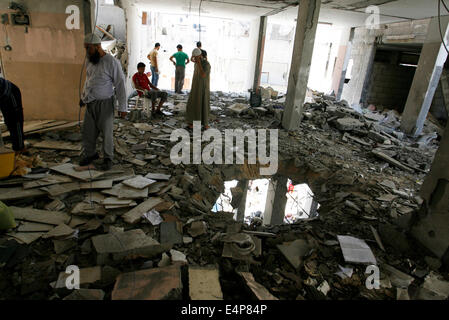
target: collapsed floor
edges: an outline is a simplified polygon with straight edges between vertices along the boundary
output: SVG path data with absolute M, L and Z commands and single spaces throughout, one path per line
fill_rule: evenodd
M 449 295 L 449 274 L 444 272 L 439 261 L 402 231 L 412 213 L 418 210 L 422 201 L 417 194 L 438 147 L 438 135 L 442 128 L 434 121 L 427 121 L 424 136 L 412 141 L 397 131 L 399 116 L 392 111 L 358 113 L 330 97 L 316 94 L 314 103 L 306 104 L 304 119 L 297 131 L 279 130 L 279 175 L 291 178 L 294 184 L 308 183 L 320 204 L 319 217 L 286 225 L 264 226 L 259 223 L 248 225 L 233 220 L 234 213 L 210 211 L 224 188 L 224 181 L 260 178 L 258 165 L 173 165 L 170 160 L 170 135 L 173 129 L 185 127 L 183 115 L 187 96 L 175 95 L 170 97 L 165 116 L 147 120 L 142 110 L 134 109 L 127 120 L 115 119 L 115 155 L 113 170 L 105 173 L 93 170 L 80 173 L 73 170 L 79 159 L 81 135 L 79 128 L 32 134 L 29 138 L 31 156 L 19 159 L 19 176 L 0 181 L 0 197 L 12 210 L 18 226 L 0 235 L 0 299 L 314 299 L 447 299 Z M 212 126 L 222 131 L 233 128 L 254 129 L 280 128 L 284 99 L 265 100 L 261 108 L 249 108 L 246 97 L 217 93 L 212 94 Z M 81 290 L 71 292 L 65 287 L 66 267 L 76 264 L 81 270 Z M 380 289 L 371 290 L 366 287 L 366 265 L 374 263 L 380 267 Z M 359 241 L 360 255 L 353 257 L 346 251 L 346 241 Z

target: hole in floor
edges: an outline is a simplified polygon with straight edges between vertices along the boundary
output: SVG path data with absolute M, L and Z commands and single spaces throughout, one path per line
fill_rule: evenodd
M 299 220 L 315 218 L 318 217 L 318 210 L 320 206 L 315 200 L 314 195 L 308 184 L 300 184 L 294 185 L 291 179 L 283 177 L 272 178 L 249 180 L 233 180 L 224 182 L 224 191 L 218 198 L 212 210 L 214 212 L 230 212 L 234 213 L 234 220 L 238 221 L 242 221 L 249 225 L 254 223 L 259 225 L 288 224 L 294 223 Z

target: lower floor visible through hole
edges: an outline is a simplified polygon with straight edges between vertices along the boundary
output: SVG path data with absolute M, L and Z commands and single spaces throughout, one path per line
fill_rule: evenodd
M 308 219 L 317 217 L 320 205 L 315 201 L 313 192 L 307 184 L 302 184 L 294 185 L 291 179 L 283 177 L 274 177 L 267 179 L 245 180 L 236 180 L 226 181 L 224 191 L 218 198 L 212 210 L 214 212 L 230 212 L 234 213 L 234 219 L 238 221 L 242 221 L 249 225 L 252 224 L 265 225 L 290 224 L 302 219 Z

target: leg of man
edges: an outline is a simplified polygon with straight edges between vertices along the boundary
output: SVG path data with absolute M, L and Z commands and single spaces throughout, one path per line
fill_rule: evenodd
M 114 98 L 99 101 L 98 105 L 96 106 L 98 114 L 98 127 L 103 135 L 103 146 L 104 158 L 112 161 L 114 157 L 114 145 L 113 136 L 114 114 Z
M 83 142 L 84 156 L 88 158 L 94 157 L 96 153 L 96 142 L 99 132 L 96 122 L 97 122 L 97 114 L 95 113 L 96 109 L 97 101 L 95 101 L 88 104 L 87 105 L 83 123 L 83 129 L 82 138 Z
M 159 106 L 158 107 L 158 111 L 160 111 L 160 110 L 163 105 L 164 102 L 165 104 L 166 100 L 167 102 L 168 96 L 167 92 L 163 91 L 157 91 L 158 95 L 158 98 L 160 98 Z
M 179 85 L 180 81 L 179 80 L 181 76 L 180 70 L 180 66 L 176 66 L 175 77 L 175 92 L 178 93 L 179 93 L 181 89 L 180 90 Z
M 152 112 L 156 111 L 155 110 L 156 101 L 157 97 L 157 91 L 153 90 L 152 90 L 148 92 L 147 98 L 151 99 L 152 105 Z
M 181 93 L 183 89 L 185 76 L 185 68 L 184 66 L 180 66 L 180 78 L 179 80 L 180 82 L 178 86 L 179 86 L 179 93 Z
M 21 94 L 19 88 L 12 83 L 11 90 L 11 95 L 5 99 L 0 103 L 1 109 L 5 119 L 5 123 L 10 131 L 10 135 L 14 151 L 20 151 L 24 149 L 23 116 L 23 112 Z
M 156 71 L 156 68 L 152 66 L 150 68 L 152 74 L 152 78 L 151 83 L 155 86 L 157 87 L 158 83 L 159 75 Z

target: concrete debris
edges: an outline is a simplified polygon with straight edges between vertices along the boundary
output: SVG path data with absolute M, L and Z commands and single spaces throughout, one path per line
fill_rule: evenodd
M 0 180 L 0 200 L 10 207 L 17 226 L 0 235 L 0 299 L 49 299 L 49 285 L 68 265 L 79 264 L 82 274 L 89 270 L 80 290 L 68 292 L 62 286 L 51 299 L 215 299 L 238 300 L 262 299 L 303 300 L 328 299 L 448 299 L 441 259 L 429 257 L 401 230 L 425 201 L 418 196 L 425 174 L 429 171 L 439 143 L 434 133 L 441 135 L 437 126 L 426 121 L 424 135 L 414 139 L 399 131 L 400 115 L 385 109 L 352 109 L 346 102 L 315 92 L 310 94 L 298 130 L 288 131 L 281 128 L 285 98 L 269 88 L 262 90 L 263 99 L 257 107 L 249 107 L 248 96 L 211 91 L 210 126 L 222 132 L 228 128 L 257 129 L 278 129 L 279 167 L 277 175 L 290 178 L 294 185 L 307 182 L 320 206 L 314 219 L 300 219 L 291 224 L 265 225 L 262 217 L 255 216 L 244 222 L 234 221 L 234 215 L 245 189 L 233 191 L 229 212 L 221 212 L 217 200 L 225 190 L 225 182 L 261 179 L 258 165 L 174 165 L 169 158 L 170 150 L 177 143 L 169 141 L 172 130 L 186 127 L 183 114 L 188 95 L 170 95 L 167 108 L 171 113 L 149 118 L 138 105 L 132 105 L 128 120 L 114 119 L 114 143 L 116 152 L 112 169 L 106 172 L 95 170 L 78 171 L 80 133 L 77 124 L 51 133 L 34 133 L 29 158 L 19 158 L 21 175 Z M 381 289 L 367 291 L 365 268 L 351 264 L 374 264 L 378 261 L 381 269 Z M 50 149 L 41 147 L 49 143 L 57 143 Z M 93 165 L 99 168 L 102 155 Z
M 181 271 L 179 266 L 175 265 L 167 267 L 143 270 L 122 274 L 118 277 L 113 291 L 112 292 L 112 300 L 180 300 L 182 297 L 182 290 Z
M 345 261 L 349 263 L 370 264 L 376 265 L 377 263 L 375 258 L 370 248 L 365 241 L 349 236 L 342 236 L 338 235 L 337 237 L 340 244 Z

